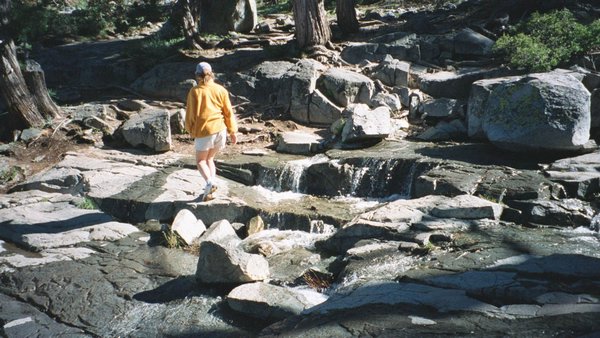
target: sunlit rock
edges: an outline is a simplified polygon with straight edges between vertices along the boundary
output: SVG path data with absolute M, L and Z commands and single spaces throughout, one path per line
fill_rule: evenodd
M 227 296 L 227 304 L 234 310 L 256 318 L 272 321 L 280 320 L 290 316 L 299 314 L 304 310 L 320 303 L 327 298 L 323 296 L 307 298 L 308 291 L 303 292 L 288 288 L 258 282 L 241 285 L 232 290 Z
M 530 74 L 522 77 L 502 78 L 497 79 L 495 84 L 489 81 L 487 85 L 491 90 L 487 99 L 481 99 L 471 98 L 479 102 L 486 101 L 481 114 L 481 127 L 487 139 L 495 145 L 503 149 L 520 152 L 535 150 L 561 150 L 566 151 L 581 150 L 590 139 L 591 116 L 590 111 L 590 93 L 581 82 L 571 75 L 560 72 Z M 477 113 L 477 110 L 470 110 L 471 113 Z M 476 129 L 469 133 L 477 134 Z M 469 118 L 470 123 L 475 118 Z
M 233 240 L 236 243 L 240 241 L 240 240 L 234 228 L 232 227 L 230 222 L 226 220 L 222 220 L 212 223 L 207 229 L 200 238 L 200 242 L 208 241 L 221 242 L 225 242 Z
M 322 138 L 315 134 L 311 134 L 302 132 L 285 132 L 278 135 L 277 142 L 277 148 L 276 148 L 278 152 L 294 154 L 303 154 L 307 155 L 315 153 L 319 150 L 319 146 Z
M 131 145 L 135 147 L 140 146 L 145 146 L 159 152 L 171 150 L 171 138 L 170 117 L 168 111 L 159 109 L 150 109 L 142 111 L 138 114 L 133 115 L 130 119 L 123 124 L 120 130 L 125 140 Z
M 391 127 L 391 115 L 389 107 L 380 107 L 370 110 L 368 106 L 364 104 L 355 104 L 346 108 L 342 114 L 345 121 L 344 127 L 342 131 L 342 142 L 357 142 L 371 140 L 380 140 L 385 138 L 392 132 Z
M 184 240 L 186 244 L 190 245 L 206 231 L 206 227 L 202 221 L 197 219 L 192 212 L 186 209 L 183 209 L 177 213 L 171 225 L 171 230 L 176 233 Z
M 270 275 L 268 262 L 263 256 L 255 254 L 248 254 L 238 247 L 234 241 L 230 241 L 223 243 L 218 243 L 210 240 L 208 241 L 202 241 L 200 245 L 199 256 L 196 274 L 197 280 L 202 283 L 243 283 L 267 279 Z

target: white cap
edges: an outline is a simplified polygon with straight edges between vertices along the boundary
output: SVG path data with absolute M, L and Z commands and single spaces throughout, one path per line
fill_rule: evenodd
M 199 62 L 201 63 L 197 64 L 195 74 L 206 74 L 210 72 L 212 72 L 212 67 L 206 62 Z

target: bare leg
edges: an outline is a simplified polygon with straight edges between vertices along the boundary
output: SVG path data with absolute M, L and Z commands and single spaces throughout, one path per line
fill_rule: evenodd
M 216 177 L 216 167 L 214 161 L 214 159 L 219 150 L 220 149 L 214 148 L 212 148 L 208 150 L 208 152 L 207 159 L 206 159 L 208 166 L 210 170 L 211 180 L 215 181 L 214 180 Z
M 197 166 L 198 170 L 203 178 L 207 182 L 211 181 L 212 177 L 211 169 L 210 168 L 209 164 L 208 157 L 210 150 L 209 148 L 209 150 L 196 152 L 196 158 Z

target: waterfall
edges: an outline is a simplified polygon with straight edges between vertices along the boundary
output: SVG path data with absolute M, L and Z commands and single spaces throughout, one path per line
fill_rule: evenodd
M 303 182 L 306 171 L 310 166 L 314 164 L 326 162 L 329 160 L 327 156 L 320 154 L 309 158 L 289 161 L 281 168 L 265 174 L 263 178 L 260 180 L 260 184 L 276 191 L 281 191 L 304 192 Z
M 263 170 L 258 180 L 259 185 L 277 192 L 307 193 L 333 196 L 337 195 L 363 197 L 383 198 L 391 196 L 410 197 L 414 177 L 420 173 L 418 162 L 414 159 L 366 158 L 331 159 L 321 154 L 308 158 L 289 161 L 278 167 Z M 322 167 L 314 166 L 318 164 L 326 164 Z
M 393 195 L 399 195 L 405 197 L 410 196 L 414 177 L 417 173 L 417 165 L 415 161 L 406 161 L 395 159 L 383 159 L 369 158 L 362 162 L 351 165 L 345 169 L 349 188 L 348 195 L 355 196 L 382 197 Z

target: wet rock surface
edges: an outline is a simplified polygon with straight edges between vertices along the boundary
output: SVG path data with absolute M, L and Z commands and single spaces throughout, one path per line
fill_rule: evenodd
M 600 314 L 598 232 L 588 229 L 594 212 L 583 200 L 553 199 L 552 194 L 539 192 L 552 186 L 553 181 L 533 180 L 534 171 L 529 169 L 533 195 L 504 192 L 506 206 L 475 194 L 486 180 L 478 179 L 460 189 L 446 189 L 415 199 L 381 199 L 334 196 L 320 198 L 286 190 L 291 186 L 302 192 L 312 183 L 286 174 L 286 161 L 266 155 L 249 160 L 223 158 L 218 167 L 235 168 L 240 161 L 257 173 L 272 170 L 271 180 L 289 181 L 273 191 L 259 186 L 249 186 L 222 178 L 215 200 L 201 203 L 196 199 L 203 183 L 186 158 L 170 153 L 155 155 L 135 155 L 97 149 L 82 153 L 71 153 L 53 169 L 37 176 L 0 200 L 2 220 L 1 291 L 7 302 L 1 309 L 5 335 L 18 337 L 22 331 L 40 335 L 66 333 L 84 336 L 129 336 L 186 335 L 234 336 L 318 334 L 349 336 L 387 332 L 419 332 L 426 327 L 434 335 L 444 332 L 504 333 L 519 327 L 534 336 L 542 332 L 591 333 L 600 329 L 592 318 Z M 308 162 L 297 156 L 287 155 L 308 165 L 297 168 L 303 176 L 312 166 L 345 161 L 346 170 L 359 165 L 374 171 L 393 171 L 394 166 L 382 166 L 378 161 L 409 159 L 426 164 L 411 174 L 431 180 L 444 170 L 456 174 L 464 171 L 468 152 L 441 151 L 446 159 L 422 156 L 428 144 L 390 143 L 370 149 L 330 152 Z M 182 212 L 192 221 L 210 225 L 200 239 L 200 254 L 163 246 L 162 227 L 154 228 L 139 223 L 154 219 L 169 222 Z M 260 278 L 267 289 L 226 295 L 242 281 L 226 276 L 225 259 L 210 259 L 219 247 L 230 257 L 260 257 Z M 228 221 L 248 224 L 260 214 L 265 228 L 240 241 L 238 232 Z M 506 209 L 529 210 L 530 222 L 503 221 Z M 62 192 L 75 190 L 96 202 L 99 210 L 80 209 L 83 198 Z M 553 163 L 555 169 L 589 163 L 589 157 Z M 522 170 L 491 167 L 487 171 L 518 178 Z M 481 156 L 463 176 L 469 177 L 486 167 Z M 321 290 L 297 295 L 287 288 L 299 286 Z M 443 178 L 448 186 L 457 185 L 461 176 Z M 548 222 L 541 222 L 540 206 L 545 206 Z M 268 288 L 277 285 L 278 302 Z M 387 190 L 394 181 L 377 182 Z M 493 184 L 509 189 L 501 179 Z M 56 179 L 62 175 L 80 180 Z M 151 185 L 152 195 L 142 187 Z M 30 190 L 42 186 L 50 191 Z M 357 158 L 378 160 L 364 163 Z
M 341 59 L 271 61 L 273 49 L 247 49 L 209 59 L 221 73 L 216 78 L 230 88 L 240 121 L 240 145 L 219 155 L 215 199 L 204 202 L 199 197 L 205 185 L 191 155 L 191 142 L 183 146 L 189 153 L 177 152 L 183 137 L 172 139 L 181 131 L 182 109 L 197 56 L 172 58 L 140 76 L 128 60 L 107 61 L 99 58 L 95 67 L 80 62 L 61 75 L 62 63 L 48 69 L 55 81 L 69 85 L 57 94 L 66 97 L 76 79 L 108 87 L 131 83 L 131 89 L 162 101 L 119 101 L 65 108 L 67 116 L 82 130 L 80 138 L 96 146 L 72 152 L 0 196 L 0 335 L 10 337 L 50 336 L 101 337 L 205 336 L 210 337 L 311 336 L 596 336 L 600 331 L 600 270 L 598 196 L 600 192 L 600 152 L 590 148 L 588 155 L 517 153 L 475 141 L 488 137 L 488 98 L 516 72 L 496 66 L 488 59 L 493 35 L 501 33 L 466 2 L 429 11 L 385 12 L 379 19 L 405 22 L 401 32 L 397 27 L 379 32 L 361 26 L 364 40 L 339 46 Z M 594 121 L 598 84 L 594 72 L 571 70 L 536 77 L 563 76 L 585 97 L 574 104 L 583 123 L 573 128 L 587 139 L 587 120 Z M 144 125 L 137 119 L 150 111 L 160 112 L 157 138 L 147 138 L 152 127 L 140 127 L 130 144 L 145 144 L 146 149 L 112 149 L 93 135 L 96 128 L 107 141 L 119 141 L 118 125 Z M 486 3 L 488 11 L 519 13 L 516 1 Z M 88 44 L 51 50 L 44 61 L 75 51 L 82 56 Z M 100 43 L 92 54 L 113 51 L 124 42 Z M 582 85 L 592 92 L 590 114 L 580 106 L 589 102 Z M 424 131 L 413 141 L 409 121 Z M 359 102 L 365 114 L 347 114 Z M 380 109 L 385 113 L 376 123 L 367 122 Z M 0 151 L 8 156 L 17 147 L 13 144 Z M 327 127 L 316 132 L 303 125 Z M 42 132 L 26 140 L 31 146 Z M 582 12 L 595 13 L 591 4 Z M 280 148 L 271 146 L 279 138 Z

